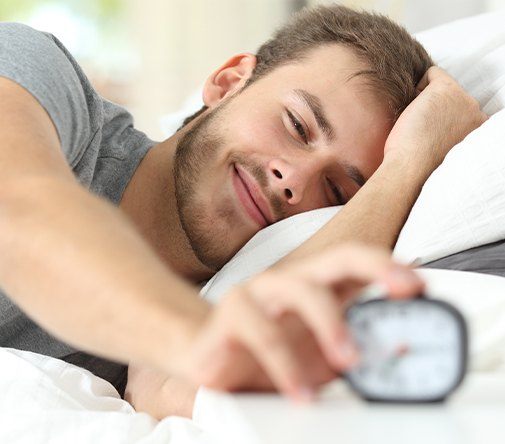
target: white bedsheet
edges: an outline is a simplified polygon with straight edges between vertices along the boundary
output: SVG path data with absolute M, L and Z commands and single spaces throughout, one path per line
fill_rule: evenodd
M 101 444 L 137 443 L 148 444 L 210 444 L 214 442 L 191 420 L 178 417 L 169 417 L 159 422 L 145 413 L 136 413 L 130 404 L 121 399 L 112 385 L 86 370 L 56 359 L 33 353 L 4 348 L 0 348 L 0 444 L 20 443 L 35 444 L 41 443 L 60 444 Z

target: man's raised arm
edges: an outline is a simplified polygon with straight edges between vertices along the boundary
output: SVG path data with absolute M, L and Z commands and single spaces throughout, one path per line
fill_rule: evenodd
M 388 248 L 393 248 L 403 225 L 425 182 L 433 171 L 440 165 L 448 151 L 487 119 L 486 115 L 480 111 L 478 102 L 466 93 L 448 74 L 438 67 L 430 67 L 418 85 L 419 95 L 405 110 L 395 124 L 386 142 L 384 160 L 378 169 L 363 187 L 345 206 L 338 214 L 308 240 L 291 253 L 278 262 L 278 265 L 322 251 L 329 247 L 348 241 L 356 241 Z

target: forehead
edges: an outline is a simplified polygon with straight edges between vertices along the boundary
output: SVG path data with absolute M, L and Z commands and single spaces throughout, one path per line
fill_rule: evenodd
M 356 73 L 360 71 L 370 69 L 365 61 L 358 57 L 354 51 L 348 46 L 340 44 L 328 44 L 321 45 L 309 51 L 298 61 L 286 65 L 286 67 L 291 67 L 292 74 L 299 76 L 302 80 L 304 77 L 317 74 L 319 76 L 311 78 L 328 87 L 333 86 L 337 83 L 347 83 L 352 77 Z
M 303 87 L 322 100 L 329 102 L 339 97 L 354 97 L 363 102 L 380 102 L 379 98 L 369 85 L 365 76 L 356 74 L 370 69 L 366 62 L 361 59 L 347 46 L 339 44 L 326 44 L 311 50 L 301 59 L 276 68 L 268 76 L 272 87 L 278 87 L 279 91 Z
M 362 60 L 349 48 L 343 45 L 333 44 L 322 46 L 310 51 L 299 61 L 278 67 L 265 77 L 263 98 L 272 100 L 282 104 L 297 104 L 295 90 L 304 90 L 318 98 L 325 112 L 337 132 L 337 145 L 345 153 L 352 153 L 354 160 L 366 162 L 372 152 L 379 152 L 376 145 L 383 143 L 392 125 L 386 102 L 369 86 L 364 76 L 354 76 L 358 72 L 369 69 L 366 63 Z M 258 100 L 263 93 L 256 91 Z

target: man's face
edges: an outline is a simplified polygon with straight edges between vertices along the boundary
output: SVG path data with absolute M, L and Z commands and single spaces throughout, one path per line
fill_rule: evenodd
M 392 125 L 386 105 L 377 98 L 366 85 L 362 76 L 349 79 L 355 72 L 367 68 L 349 49 L 336 45 L 315 49 L 301 62 L 279 67 L 236 94 L 224 99 L 220 104 L 209 111 L 183 136 L 178 144 L 174 171 L 178 206 L 182 225 L 198 259 L 211 269 L 218 270 L 259 230 L 272 223 L 298 213 L 318 208 L 345 204 L 381 164 L 385 141 Z

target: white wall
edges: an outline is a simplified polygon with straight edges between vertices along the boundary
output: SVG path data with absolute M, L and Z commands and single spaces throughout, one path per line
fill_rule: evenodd
M 154 137 L 159 136 L 158 117 L 177 108 L 190 91 L 198 87 L 210 73 L 234 54 L 246 50 L 254 51 L 289 14 L 292 4 L 292 0 L 145 0 L 141 1 L 127 0 L 134 41 L 137 46 L 140 57 L 136 71 L 136 86 L 132 93 L 130 109 L 136 117 L 138 126 Z

